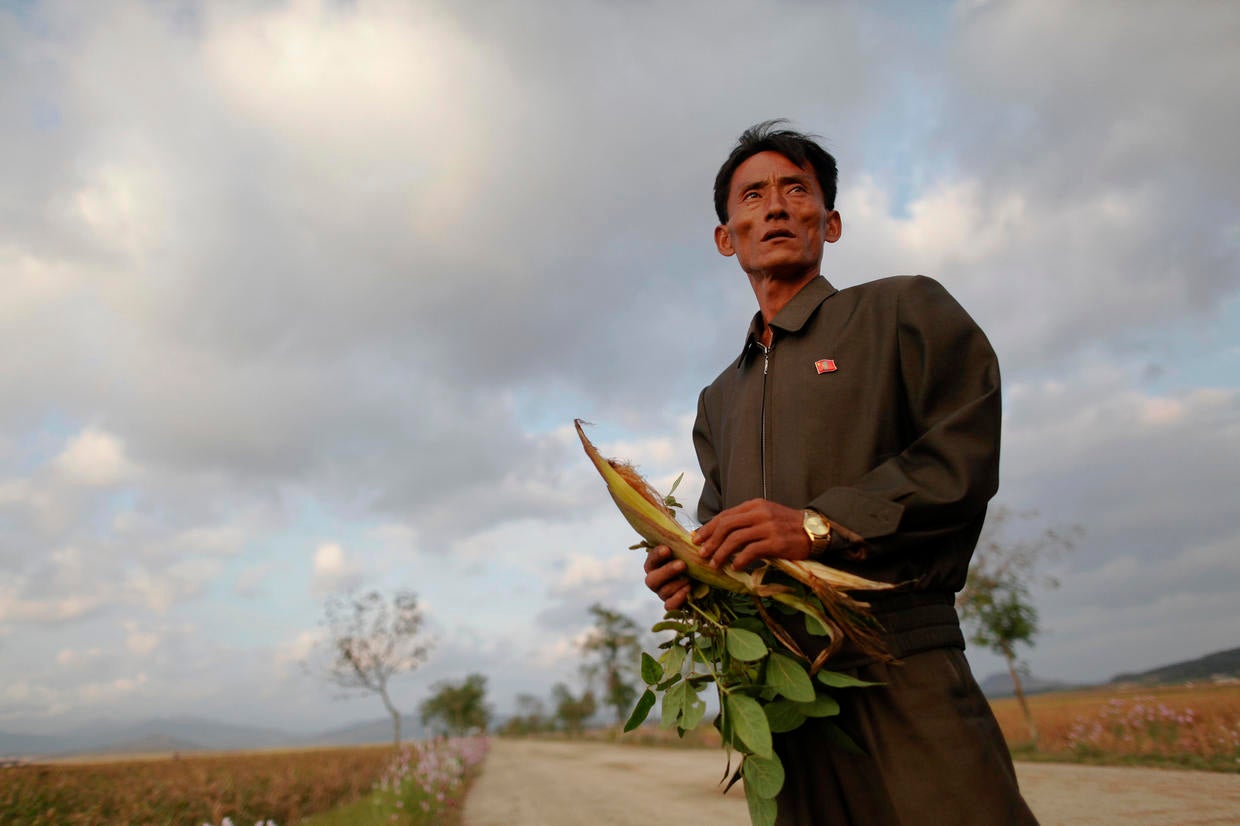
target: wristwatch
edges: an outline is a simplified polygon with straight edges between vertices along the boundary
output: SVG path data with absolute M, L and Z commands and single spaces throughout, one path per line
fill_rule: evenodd
M 814 557 L 818 556 L 830 546 L 832 538 L 832 528 L 830 522 L 820 513 L 807 507 L 803 512 L 803 527 L 810 539 L 811 545 L 810 556 Z

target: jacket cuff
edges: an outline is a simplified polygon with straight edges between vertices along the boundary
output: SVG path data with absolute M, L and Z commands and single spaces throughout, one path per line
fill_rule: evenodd
M 838 487 L 829 489 L 806 506 L 820 512 L 832 522 L 836 522 L 867 540 L 876 539 L 895 533 L 898 529 L 904 509 L 901 505 L 850 487 Z

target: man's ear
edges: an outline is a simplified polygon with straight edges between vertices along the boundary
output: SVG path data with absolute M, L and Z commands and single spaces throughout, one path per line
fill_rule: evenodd
M 842 234 L 842 219 L 839 212 L 835 210 L 831 210 L 826 222 L 824 234 L 824 240 L 829 243 L 833 243 L 839 240 Z
M 720 254 L 729 257 L 734 255 L 735 251 L 732 245 L 730 234 L 726 226 L 721 224 L 715 227 L 714 235 L 716 246 Z

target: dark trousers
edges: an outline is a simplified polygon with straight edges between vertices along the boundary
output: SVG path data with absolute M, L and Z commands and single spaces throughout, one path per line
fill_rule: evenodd
M 1007 746 L 986 700 L 972 676 L 962 651 L 955 648 L 938 648 L 905 657 L 901 665 L 868 664 L 849 671 L 858 678 L 885 683 L 880 687 L 838 689 L 833 693 L 843 709 L 835 720 L 867 754 L 859 757 L 830 743 L 818 720 L 810 719 L 796 731 L 775 736 L 775 747 L 786 769 L 786 783 L 778 798 L 778 826 L 1037 826 L 1037 822 L 1020 794 Z

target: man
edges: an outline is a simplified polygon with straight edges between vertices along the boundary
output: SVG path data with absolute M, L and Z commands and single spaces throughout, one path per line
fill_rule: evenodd
M 837 181 L 836 161 L 810 138 L 772 121 L 748 129 L 720 170 L 715 183 L 716 247 L 744 270 L 759 304 L 742 352 L 700 396 L 693 440 L 705 479 L 695 540 L 710 563 L 744 568 L 767 558 L 811 559 L 874 579 L 910 585 L 895 595 L 869 597 L 895 663 L 880 663 L 844 649 L 828 665 L 883 686 L 839 691 L 840 723 L 866 753 L 860 757 L 831 744 L 815 719 L 775 741 L 788 777 L 777 801 L 782 826 L 932 824 L 995 826 L 1037 823 L 1020 795 L 1005 742 L 963 656 L 964 640 L 954 608 L 991 498 L 997 489 L 1001 403 L 997 360 L 983 332 L 941 286 L 926 277 L 891 277 L 837 292 L 819 273 L 825 244 L 839 240 L 843 224 L 834 204 Z M 646 561 L 646 583 L 671 611 L 683 606 L 690 590 L 683 563 L 656 547 Z M 794 622 L 789 629 L 811 656 L 823 645 Z

